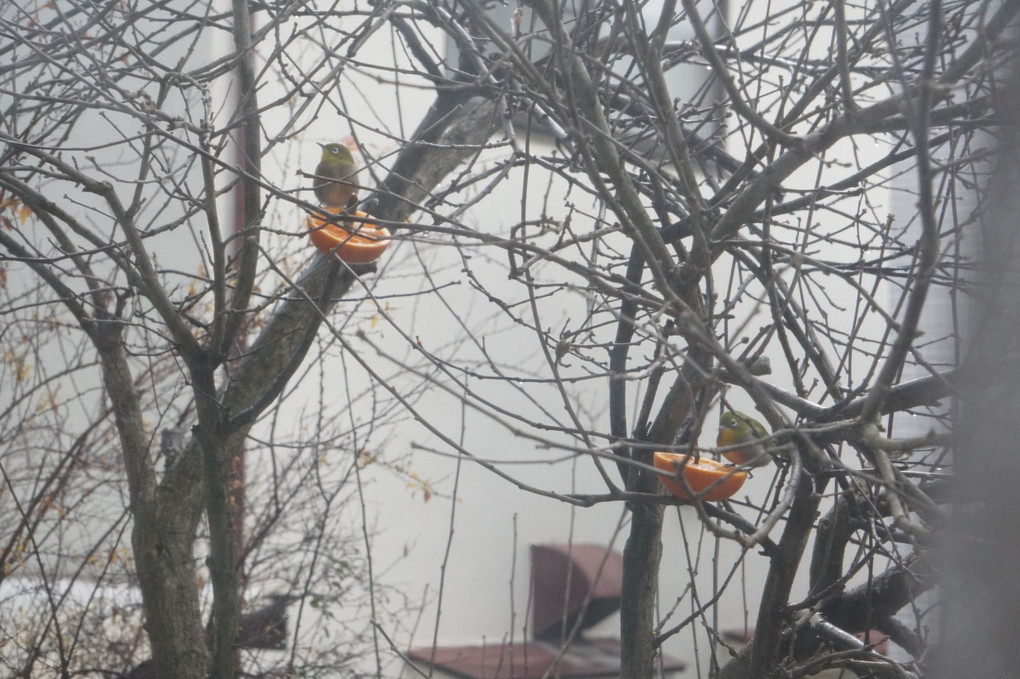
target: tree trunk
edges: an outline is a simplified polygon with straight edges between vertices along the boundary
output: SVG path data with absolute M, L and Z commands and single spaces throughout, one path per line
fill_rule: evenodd
M 650 679 L 653 675 L 656 652 L 654 625 L 655 606 L 662 550 L 661 535 L 664 512 L 664 505 L 646 503 L 631 503 L 631 529 L 624 551 L 621 616 L 621 679 Z M 670 444 L 675 440 L 688 416 L 693 412 L 697 396 L 704 385 L 712 360 L 710 354 L 696 346 L 690 346 L 687 359 L 670 389 L 647 437 L 651 442 Z M 629 473 L 628 490 L 649 493 L 659 492 L 660 486 L 654 474 L 633 470 Z M 652 454 L 647 449 L 634 456 L 640 461 L 650 465 Z
M 102 321 L 92 335 L 100 355 L 104 385 L 113 407 L 128 481 L 133 520 L 132 545 L 153 656 L 161 677 L 180 679 L 203 679 L 206 674 L 208 653 L 204 643 L 193 548 L 196 527 L 201 511 L 201 481 L 183 486 L 185 492 L 168 494 L 157 486 L 142 415 L 121 337 L 121 326 L 118 321 Z
M 664 506 L 653 504 L 633 504 L 632 509 L 631 530 L 626 543 L 623 556 L 623 578 L 621 594 L 622 601 L 620 625 L 621 633 L 621 679 L 647 679 L 652 677 L 656 650 L 653 631 L 659 568 L 662 552 L 661 534 Z

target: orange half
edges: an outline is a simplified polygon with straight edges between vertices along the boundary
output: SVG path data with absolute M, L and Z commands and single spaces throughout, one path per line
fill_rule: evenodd
M 747 478 L 747 471 L 735 471 L 735 467 L 707 458 L 695 459 L 685 454 L 664 452 L 654 452 L 653 459 L 655 468 L 664 473 L 659 475 L 660 482 L 672 493 L 678 497 L 689 500 L 697 497 L 704 501 L 719 501 L 730 497 L 738 491 Z M 681 468 L 687 485 L 696 495 L 691 495 L 676 476 Z
M 341 259 L 349 264 L 362 264 L 371 262 L 379 258 L 391 243 L 389 230 L 384 227 L 356 221 L 345 221 L 337 220 L 337 223 L 331 223 L 314 214 L 309 214 L 307 221 L 310 239 L 315 247 L 327 254 L 335 251 Z M 368 220 L 371 216 L 363 212 L 355 212 L 350 216 Z M 343 207 L 327 207 L 326 210 L 335 214 L 342 214 Z

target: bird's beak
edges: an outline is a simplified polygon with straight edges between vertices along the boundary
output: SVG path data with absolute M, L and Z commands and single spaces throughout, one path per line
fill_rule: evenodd
M 328 145 L 327 144 L 315 142 L 321 147 L 319 148 L 324 148 Z

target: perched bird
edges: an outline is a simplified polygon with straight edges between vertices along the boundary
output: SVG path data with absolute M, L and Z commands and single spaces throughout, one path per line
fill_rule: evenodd
M 357 199 L 357 185 L 354 179 L 357 169 L 357 165 L 349 149 L 342 143 L 322 144 L 322 154 L 321 159 L 315 170 L 313 184 L 315 196 L 324 206 L 346 208 L 353 207 Z
M 288 606 L 301 598 L 300 596 L 284 594 L 273 594 L 268 597 L 271 603 L 242 617 L 239 624 L 237 644 L 242 648 L 265 649 L 285 649 L 288 635 L 287 626 L 288 617 L 287 612 Z
M 722 448 L 748 444 L 720 452 L 725 458 L 736 465 L 763 466 L 769 463 L 773 459 L 771 442 L 766 440 L 770 434 L 763 424 L 743 413 L 736 411 L 726 411 L 721 415 L 720 426 L 716 441 L 717 447 Z

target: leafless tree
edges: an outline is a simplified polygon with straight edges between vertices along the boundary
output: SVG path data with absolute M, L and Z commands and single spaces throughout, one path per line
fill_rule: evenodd
M 995 381 L 1016 356 L 970 358 L 962 335 L 967 300 L 988 290 L 973 274 L 981 231 L 1016 3 L 894 0 L 866 3 L 550 2 L 234 2 L 14 1 L 0 9 L 0 154 L 3 393 L 0 433 L 4 515 L 0 578 L 37 577 L 45 614 L 5 616 L 16 643 L 0 653 L 18 676 L 81 672 L 119 657 L 133 663 L 147 640 L 158 676 L 184 678 L 354 672 L 363 653 L 384 673 L 385 605 L 404 607 L 401 597 L 381 597 L 365 518 L 347 535 L 332 518 L 363 503 L 362 466 L 378 462 L 403 475 L 408 468 L 375 452 L 400 422 L 416 421 L 432 438 L 422 447 L 472 460 L 525 491 L 580 506 L 623 503 L 631 513 L 624 557 L 621 676 L 652 677 L 660 645 L 695 624 L 714 630 L 713 607 L 744 561 L 760 550 L 769 564 L 750 641 L 714 672 L 727 677 L 807 674 L 836 666 L 884 676 L 921 676 L 929 670 L 929 592 L 938 575 L 928 553 L 946 523 L 946 489 L 952 478 L 952 398 L 967 381 Z M 655 449 L 712 455 L 697 442 L 719 404 L 752 403 L 771 429 L 779 461 L 754 473 L 775 478 L 763 495 L 718 503 L 681 501 L 663 493 L 650 462 Z M 321 213 L 310 191 L 313 175 L 294 156 L 319 119 L 361 152 L 361 209 L 394 232 L 394 247 L 378 264 L 348 266 L 332 255 L 310 254 L 303 212 Z M 449 395 L 483 419 L 540 448 L 562 451 L 597 470 L 600 488 L 538 488 L 422 413 L 425 393 Z M 738 544 L 741 556 L 712 596 L 701 596 L 685 618 L 656 609 L 663 525 L 670 505 L 692 505 L 703 530 L 690 539 Z M 243 598 L 266 586 L 285 586 L 297 606 L 344 618 L 351 643 L 315 646 L 314 638 L 271 667 L 237 653 Z M 142 610 L 103 609 L 98 584 L 80 606 L 61 593 L 65 581 L 138 585 Z M 415 309 L 441 314 L 454 332 L 434 347 L 416 333 Z M 323 372 L 336 363 L 359 376 L 338 396 Z M 870 645 L 870 630 L 881 630 L 905 651 L 895 659 Z M 85 652 L 84 638 L 108 638 L 107 648 Z M 807 596 L 794 592 L 803 570 Z

